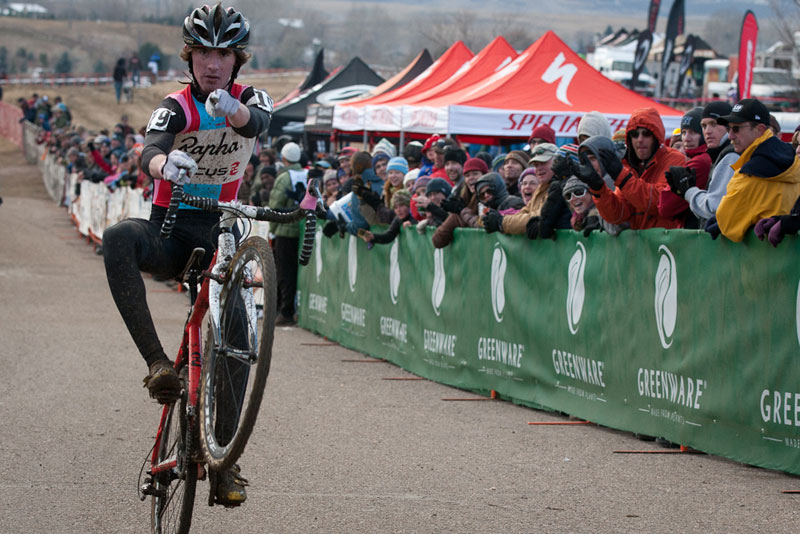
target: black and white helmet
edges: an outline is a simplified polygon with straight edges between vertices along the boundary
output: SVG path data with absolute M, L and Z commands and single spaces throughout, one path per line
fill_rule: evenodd
M 183 39 L 185 44 L 189 46 L 201 46 L 209 48 L 244 50 L 248 44 L 250 32 L 249 23 L 240 12 L 236 11 L 233 7 L 225 8 L 219 2 L 212 7 L 205 5 L 192 11 L 185 19 L 183 27 Z

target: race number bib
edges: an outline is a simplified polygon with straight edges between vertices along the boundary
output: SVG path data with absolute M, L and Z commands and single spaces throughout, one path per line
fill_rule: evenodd
M 254 89 L 254 95 L 247 103 L 247 105 L 254 105 L 259 108 L 266 112 L 271 114 L 273 111 L 274 104 L 273 100 L 266 91 L 262 90 Z
M 172 116 L 176 115 L 176 113 L 164 107 L 154 110 L 148 123 L 146 130 L 147 133 L 154 130 L 157 131 L 166 132 L 169 121 Z

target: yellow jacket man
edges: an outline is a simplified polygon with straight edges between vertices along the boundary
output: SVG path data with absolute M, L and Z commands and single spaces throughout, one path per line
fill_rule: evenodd
M 764 217 L 788 214 L 800 193 L 800 163 L 790 145 L 775 137 L 769 129 L 769 112 L 758 99 L 743 99 L 733 107 L 731 114 L 718 118 L 718 123 L 729 126 L 729 138 L 740 158 L 731 166 L 735 172 L 727 187 L 727 191 L 720 203 L 716 213 L 716 219 L 720 232 L 732 241 L 741 242 L 749 228 Z

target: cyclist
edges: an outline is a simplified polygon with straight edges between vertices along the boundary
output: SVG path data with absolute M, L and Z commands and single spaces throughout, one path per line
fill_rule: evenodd
M 180 381 L 158 338 L 146 300 L 145 287 L 140 270 L 163 279 L 174 278 L 182 270 L 196 246 L 206 249 L 204 265 L 209 265 L 215 248 L 215 227 L 220 215 L 181 205 L 171 239 L 164 239 L 159 236 L 171 195 L 170 182 L 183 183 L 186 193 L 228 201 L 235 200 L 257 137 L 268 128 L 273 107 L 273 101 L 266 92 L 234 82 L 240 68 L 251 56 L 245 51 L 249 38 L 249 23 L 238 10 L 218 4 L 194 9 L 184 21 L 182 59 L 188 63 L 191 81 L 185 89 L 167 96 L 153 113 L 148 123 L 142 157 L 142 167 L 154 180 L 153 204 L 150 219 L 126 219 L 104 232 L 103 251 L 108 283 L 115 302 L 129 331 L 150 370 L 144 381 L 151 397 L 164 404 L 175 400 L 180 395 Z M 246 499 L 245 482 L 235 467 L 220 475 L 216 494 L 217 502 L 227 505 L 241 504 Z M 235 425 L 236 413 L 230 423 Z

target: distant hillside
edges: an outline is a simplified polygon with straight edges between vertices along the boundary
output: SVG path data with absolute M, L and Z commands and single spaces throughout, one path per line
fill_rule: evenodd
M 99 60 L 110 70 L 119 57 L 128 57 L 147 41 L 158 46 L 165 57 L 172 57 L 171 66 L 178 67 L 178 53 L 182 44 L 177 28 L 162 25 L 141 23 L 103 22 L 28 19 L 9 17 L 0 17 L 0 45 L 7 49 L 8 62 L 13 62 L 23 48 L 30 59 L 29 68 L 41 67 L 50 70 L 65 51 L 73 61 L 73 72 L 92 73 Z M 45 66 L 40 60 L 43 53 L 47 57 Z

